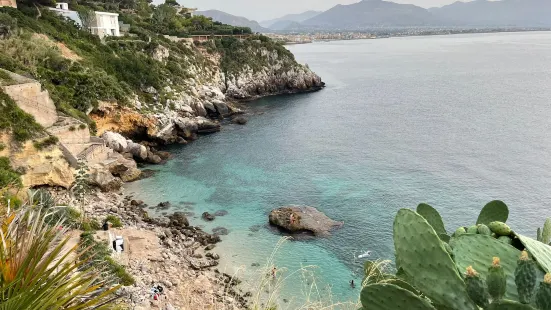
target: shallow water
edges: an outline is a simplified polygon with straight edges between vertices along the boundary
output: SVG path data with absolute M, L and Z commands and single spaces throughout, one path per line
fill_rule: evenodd
M 303 204 L 317 207 L 332 218 L 345 222 L 345 226 L 326 239 L 286 242 L 275 257 L 281 275 L 288 275 L 302 266 L 315 265 L 320 294 L 327 297 L 327 285 L 334 300 L 356 299 L 360 291 L 347 286 L 350 279 L 360 279 L 356 272 L 360 264 L 353 257 L 366 250 L 373 251 L 372 258 L 393 258 L 392 223 L 396 211 L 401 208 L 414 208 L 419 202 L 426 202 L 439 209 L 450 233 L 460 226 L 474 224 L 480 208 L 492 199 L 502 199 L 511 207 L 510 223 L 515 230 L 531 236 L 551 213 L 550 189 L 551 185 L 551 32 L 417 37 L 308 44 L 289 47 L 299 61 L 304 62 L 323 77 L 329 87 L 316 93 L 266 98 L 249 104 L 251 115 L 246 126 L 226 125 L 220 133 L 204 137 L 186 146 L 170 148 L 176 158 L 163 166 L 151 167 L 159 171 L 154 177 L 128 185 L 127 191 L 151 204 L 170 200 L 175 207 L 169 211 L 188 210 L 197 213 L 191 224 L 204 226 L 208 230 L 220 225 L 230 230 L 216 250 L 224 255 L 221 268 L 231 273 L 239 266 L 247 267 L 240 275 L 247 280 L 260 270 L 253 263 L 264 264 L 281 236 L 266 227 L 268 213 L 273 208 L 289 204 Z M 282 298 L 302 298 L 305 283 L 293 274 L 282 291 Z M 209 224 L 199 219 L 202 211 L 228 210 L 229 214 Z M 255 225 L 261 226 L 258 231 L 250 230 Z

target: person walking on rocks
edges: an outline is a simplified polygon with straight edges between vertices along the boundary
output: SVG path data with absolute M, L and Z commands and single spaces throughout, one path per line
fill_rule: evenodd
M 290 224 L 290 225 L 294 225 L 295 221 L 295 217 L 293 212 L 292 214 L 291 212 L 289 220 Z

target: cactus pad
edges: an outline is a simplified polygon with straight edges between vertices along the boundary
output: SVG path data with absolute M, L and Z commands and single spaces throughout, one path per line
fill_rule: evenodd
M 448 254 L 438 236 L 431 225 L 420 215 L 410 209 L 402 209 L 397 213 L 394 223 L 393 231 L 396 257 L 396 263 L 412 280 L 411 284 L 431 299 L 434 304 L 440 308 L 472 310 L 478 309 L 466 292 L 466 286 L 458 272 L 454 262 Z
M 377 310 L 393 310 L 400 309 L 423 310 L 435 310 L 428 300 L 422 298 L 407 290 L 392 284 L 371 284 L 363 288 L 360 295 L 360 299 L 364 309 Z
M 545 272 L 551 272 L 551 246 L 547 245 L 528 237 L 520 235 L 517 236 L 525 247 L 526 249 L 532 256 Z
M 543 282 L 541 282 L 538 290 L 535 297 L 535 302 L 539 310 L 551 310 L 551 274 L 546 274 Z
M 541 242 L 548 244 L 551 242 L 551 219 L 549 218 L 548 218 L 545 223 L 541 232 L 541 238 L 542 236 Z
M 476 234 L 478 235 L 463 235 L 458 238 L 455 238 L 453 252 L 458 269 L 463 270 L 472 265 L 473 268 L 478 271 L 483 279 L 487 279 L 488 269 L 492 263 L 493 257 L 496 256 L 500 257 L 501 265 L 507 276 L 507 289 L 505 298 L 509 299 L 518 300 L 518 295 L 513 275 L 517 265 L 517 261 L 520 256 L 521 252 L 512 246 L 502 243 L 495 239 L 489 236 Z
M 530 259 L 527 252 L 523 251 L 520 258 L 517 263 L 517 267 L 515 270 L 515 281 L 517 288 L 519 297 L 519 301 L 524 304 L 529 304 L 535 291 L 537 280 L 537 268 L 534 261 Z
M 511 237 L 507 236 L 501 236 L 497 238 L 497 240 L 505 244 L 512 245 L 513 241 L 513 239 Z
M 466 268 L 466 273 L 465 282 L 467 287 L 467 291 L 472 300 L 479 306 L 485 309 L 489 306 L 489 295 L 487 287 L 485 281 L 481 279 L 480 275 L 470 266 Z
M 422 203 L 417 206 L 417 213 L 424 217 L 427 221 L 433 228 L 437 234 L 447 234 L 443 221 L 438 211 L 431 206 L 424 203 Z
M 445 234 L 439 234 L 439 237 L 443 242 L 448 243 L 450 242 L 451 237 L 449 235 Z
M 499 221 L 504 223 L 508 220 L 509 211 L 507 205 L 501 201 L 496 200 L 488 203 L 484 207 L 481 211 L 477 220 L 476 224 L 483 224 L 487 225 L 491 222 L 495 221 Z
M 487 288 L 488 286 L 488 291 L 490 295 L 494 301 L 502 300 L 505 295 L 507 288 L 507 278 L 504 270 L 501 265 L 500 258 L 494 257 L 491 265 L 488 270 L 488 274 L 486 278 Z
M 455 237 L 457 237 L 461 235 L 466 233 L 466 229 L 464 227 L 460 227 L 455 231 L 454 236 Z
M 522 304 L 515 301 L 507 300 L 500 300 L 502 301 L 492 303 L 487 309 L 488 310 L 535 310 L 535 309 L 528 305 Z

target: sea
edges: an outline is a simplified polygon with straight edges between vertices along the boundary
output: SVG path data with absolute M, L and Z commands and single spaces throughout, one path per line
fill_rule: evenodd
M 167 212 L 188 211 L 191 223 L 208 231 L 223 226 L 229 232 L 214 250 L 223 256 L 217 269 L 243 279 L 242 287 L 258 293 L 263 302 L 280 304 L 280 309 L 295 309 L 309 302 L 337 303 L 358 300 L 360 289 L 350 287 L 349 280 L 361 282 L 363 260 L 358 255 L 371 250 L 370 259 L 394 260 L 392 226 L 395 213 L 402 208 L 415 209 L 419 203 L 427 203 L 438 209 L 450 234 L 460 226 L 473 226 L 481 209 L 488 201 L 503 200 L 510 208 L 509 223 L 515 231 L 532 236 L 551 214 L 551 31 L 433 36 L 326 42 L 289 46 L 299 62 L 305 63 L 323 78 L 328 86 L 320 92 L 269 97 L 246 104 L 248 123 L 244 126 L 227 123 L 219 133 L 202 137 L 187 145 L 168 148 L 175 157 L 163 165 L 146 167 L 158 171 L 153 177 L 126 185 L 126 192 L 153 206 L 162 201 L 170 201 L 173 207 Z M 289 239 L 267 224 L 270 210 L 285 205 L 305 205 L 315 207 L 333 219 L 344 222 L 344 226 L 326 238 L 305 238 Z M 228 211 L 211 222 L 202 221 L 201 213 Z M 265 281 L 272 267 L 277 267 L 277 280 Z

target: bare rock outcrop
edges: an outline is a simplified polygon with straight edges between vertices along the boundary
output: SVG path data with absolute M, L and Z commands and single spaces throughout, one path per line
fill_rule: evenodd
M 334 221 L 318 210 L 316 208 L 307 206 L 287 206 L 272 210 L 269 215 L 269 220 L 270 224 L 274 225 L 286 231 L 293 233 L 301 233 L 306 232 L 311 233 L 316 236 L 328 236 L 333 229 L 340 228 L 343 224 L 343 222 Z

